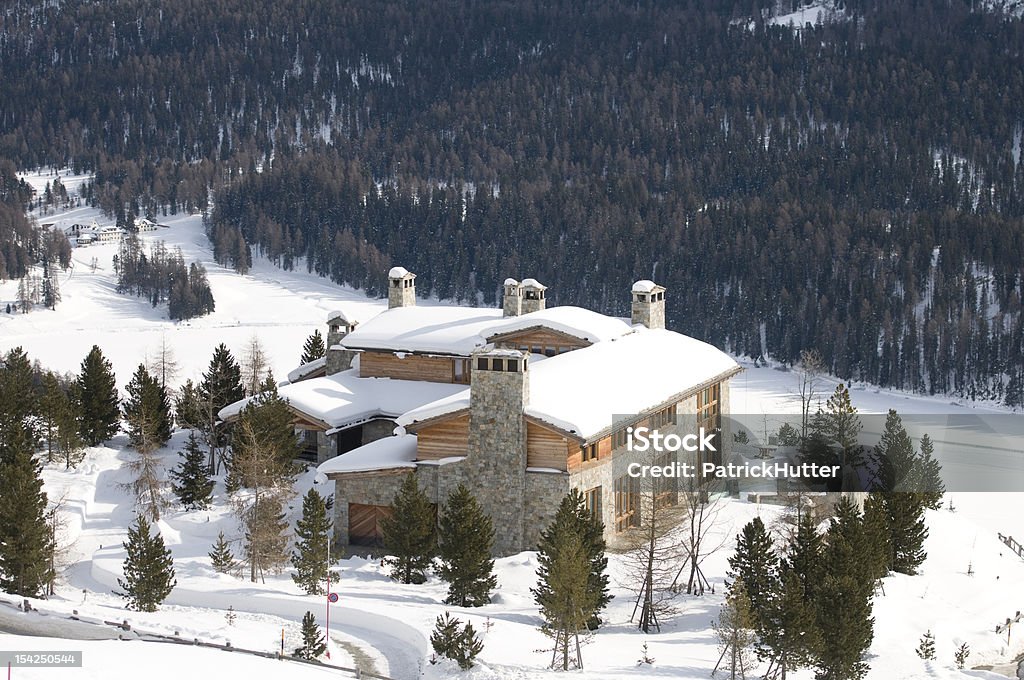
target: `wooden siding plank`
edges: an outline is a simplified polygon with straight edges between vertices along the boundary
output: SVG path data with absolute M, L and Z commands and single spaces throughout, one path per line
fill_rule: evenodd
M 569 444 L 565 437 L 558 433 L 528 421 L 527 426 L 527 466 L 563 470 L 567 470 Z
M 402 358 L 391 352 L 380 352 L 366 351 L 359 356 L 359 369 L 361 377 L 386 377 L 396 379 L 449 383 L 453 382 L 453 358 L 413 355 L 407 355 Z
M 448 457 L 468 455 L 469 417 L 468 413 L 456 418 L 451 418 L 417 430 L 417 460 L 436 460 Z

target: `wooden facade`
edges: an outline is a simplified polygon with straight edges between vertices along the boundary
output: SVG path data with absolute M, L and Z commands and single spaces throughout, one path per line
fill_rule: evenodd
M 544 427 L 533 422 L 527 421 L 527 467 L 555 469 L 563 471 L 567 469 L 569 442 L 565 436 L 553 430 Z
M 574 336 L 554 330 L 542 327 L 534 328 L 492 336 L 488 340 L 499 346 L 518 349 L 525 352 L 550 356 L 589 346 L 590 342 Z
M 469 434 L 469 413 L 463 413 L 456 416 L 438 421 L 416 430 L 417 440 L 417 460 L 436 460 L 448 457 L 467 455 Z
M 399 356 L 392 352 L 366 351 L 360 354 L 359 369 L 361 377 L 385 377 L 395 379 L 444 383 L 456 382 L 456 372 L 455 361 L 462 361 L 454 358 L 410 354 Z

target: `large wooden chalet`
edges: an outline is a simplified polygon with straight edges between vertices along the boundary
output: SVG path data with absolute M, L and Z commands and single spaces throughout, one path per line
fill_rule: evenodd
M 328 318 L 328 353 L 325 359 L 297 368 L 280 388 L 307 443 L 307 456 L 318 461 L 320 471 L 335 482 L 335 537 L 341 545 L 374 546 L 381 542 L 380 525 L 403 478 L 412 472 L 434 502 L 441 504 L 459 482 L 470 487 L 495 523 L 497 554 L 509 554 L 533 548 L 564 494 L 574 487 L 584 493 L 592 512 L 603 520 L 611 543 L 638 521 L 635 483 L 616 463 L 624 451 L 626 426 L 657 426 L 681 417 L 712 431 L 721 427 L 721 415 L 728 410 L 728 380 L 741 369 L 730 357 L 710 345 L 664 328 L 665 289 L 647 280 L 633 285 L 631 319 L 620 319 L 573 306 L 546 307 L 546 288 L 533 279 L 505 281 L 502 309 L 416 305 L 415 275 L 398 266 L 389 271 L 389 309 L 359 325 L 338 311 Z M 242 401 L 221 411 L 224 420 L 233 420 L 244 405 Z

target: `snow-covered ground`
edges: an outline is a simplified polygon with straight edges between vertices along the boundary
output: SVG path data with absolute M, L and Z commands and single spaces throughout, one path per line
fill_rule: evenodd
M 19 345 L 46 367 L 75 372 L 92 343 L 100 345 L 124 384 L 134 368 L 166 338 L 181 365 L 179 381 L 200 376 L 216 344 L 223 341 L 237 353 L 256 332 L 280 379 L 296 364 L 305 336 L 324 325 L 328 311 L 339 308 L 364 320 L 384 304 L 305 272 L 285 272 L 259 260 L 246 277 L 215 265 L 198 216 L 167 216 L 157 220 L 168 227 L 142 236 L 181 246 L 187 260 L 199 259 L 207 266 L 218 312 L 186 323 L 173 323 L 143 300 L 116 294 L 110 260 L 116 246 L 92 246 L 74 250 L 75 268 L 62 282 L 63 301 L 55 311 L 38 309 L 26 315 L 0 313 L 0 352 Z M 34 603 L 55 618 L 78 610 L 83 619 L 127 621 L 136 629 L 275 652 L 284 629 L 288 651 L 297 644 L 300 616 L 310 609 L 324 625 L 325 599 L 301 594 L 287 574 L 271 577 L 265 584 L 214 573 L 206 555 L 218 532 L 239 536 L 219 485 L 214 509 L 198 512 L 168 511 L 159 526 L 175 557 L 178 585 L 158 613 L 142 614 L 125 610 L 122 599 L 113 594 L 124 555 L 122 545 L 134 508 L 118 485 L 125 480 L 122 465 L 129 453 L 121 436 L 105 447 L 90 449 L 84 463 L 72 472 L 49 466 L 43 475 L 50 498 L 66 498 L 66 536 L 73 540 L 58 597 Z M 1024 563 L 997 540 L 996 531 L 1024 539 L 1024 493 L 952 494 L 956 511 L 929 512 L 928 559 L 918 577 L 890 576 L 875 603 L 875 637 L 871 652 L 871 679 L 997 677 L 983 672 L 960 673 L 953 668 L 953 649 L 963 640 L 971 646 L 970 666 L 1006 662 L 1024 651 L 1024 632 L 996 635 L 995 626 L 1024 608 Z M 535 581 L 536 555 L 529 552 L 497 561 L 499 588 L 491 605 L 469 611 L 442 605 L 446 587 L 435 578 L 418 587 L 392 583 L 378 561 L 353 555 L 340 562 L 339 602 L 331 611 L 332 661 L 344 666 L 356 663 L 398 679 L 464 677 L 476 680 L 551 678 L 539 617 L 529 590 Z M 628 678 L 707 678 L 719 654 L 710 625 L 722 601 L 723 579 L 735 532 L 757 514 L 773 525 L 779 510 L 771 506 L 723 500 L 716 531 L 724 546 L 703 565 L 716 591 L 702 597 L 679 596 L 679 614 L 666 621 L 660 634 L 644 636 L 629 621 L 633 606 L 619 555 L 611 558 L 615 599 L 606 614 L 607 623 L 584 650 L 585 678 L 600 680 Z M 231 672 L 263 677 L 282 672 L 279 662 L 202 649 L 116 641 L 77 641 L 0 635 L 3 649 L 80 649 L 85 652 L 86 672 L 16 669 L 13 678 L 85 677 L 117 680 L 137 677 L 141 666 L 155 679 L 203 669 L 209 677 Z M 446 610 L 473 623 L 485 642 L 480 666 L 466 674 L 428 662 L 428 634 L 435 618 Z M 733 382 L 731 409 L 735 412 L 797 412 L 792 373 L 751 366 Z M 923 398 L 855 386 L 852 399 L 865 412 L 880 413 L 891 407 L 915 413 L 989 412 L 939 398 Z M 919 638 L 929 627 L 936 636 L 938 660 L 927 664 L 913 654 Z M 84 208 L 44 218 L 61 226 L 103 217 Z M 173 465 L 185 435 L 178 432 L 164 453 L 166 466 Z M 16 283 L 0 283 L 0 309 L 15 297 Z M 326 676 L 325 671 L 287 666 L 288 677 Z M 636 666 L 645 641 L 654 666 Z M 296 485 L 300 495 L 313 481 L 308 471 Z M 238 613 L 233 625 L 224 616 L 229 606 Z M 790 677 L 806 680 L 813 676 L 805 670 Z M 298 494 L 290 512 L 293 520 L 298 512 Z

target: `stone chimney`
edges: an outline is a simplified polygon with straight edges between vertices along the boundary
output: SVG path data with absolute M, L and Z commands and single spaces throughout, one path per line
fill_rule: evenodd
M 547 287 L 532 278 L 526 278 L 521 285 L 523 295 L 521 309 L 522 313 L 525 314 L 545 309 L 546 305 L 545 292 Z
M 326 373 L 331 375 L 351 368 L 352 361 L 358 352 L 345 348 L 341 343 L 348 333 L 355 329 L 357 322 L 348 320 L 342 311 L 333 311 L 328 316 L 328 321 Z
M 393 309 L 399 307 L 411 307 L 416 305 L 415 284 L 415 275 L 404 268 L 396 266 L 389 271 L 388 302 L 388 308 Z
M 522 312 L 522 286 L 515 278 L 507 278 L 504 282 L 503 286 L 504 290 L 503 301 L 503 317 L 514 317 L 519 316 Z
M 478 501 L 492 519 L 495 530 L 495 555 L 513 554 L 527 548 L 523 545 L 527 429 L 523 411 L 529 402 L 529 356 L 517 350 L 486 348 L 472 354 L 469 437 L 467 457 L 464 463 L 473 488 L 500 492 L 478 494 Z
M 632 289 L 632 296 L 631 319 L 633 325 L 643 325 L 650 329 L 665 329 L 665 303 L 664 298 L 665 288 L 649 280 L 641 280 L 634 283 Z

